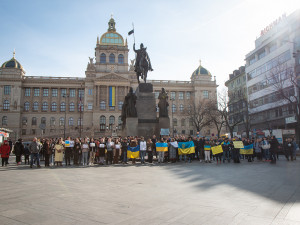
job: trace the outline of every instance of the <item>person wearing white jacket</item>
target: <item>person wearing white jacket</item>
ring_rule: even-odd
[[[146,141],[145,142],[144,137],[141,137],[140,144],[140,153],[141,163],[144,164],[145,162],[145,158],[147,146]]]

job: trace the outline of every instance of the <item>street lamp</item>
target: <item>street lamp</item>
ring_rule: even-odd
[[[64,123],[64,141],[66,138],[66,121],[67,123],[66,119],[67,105],[67,97],[69,97],[69,96],[65,94],[64,93],[62,97],[65,99],[65,108]]]
[[[172,124],[172,132],[174,138],[174,127],[173,114],[173,101],[175,100],[174,97],[171,97],[170,99],[172,103],[171,110]]]

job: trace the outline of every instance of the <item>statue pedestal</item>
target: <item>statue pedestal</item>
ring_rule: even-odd
[[[126,118],[126,123],[125,130],[126,136],[136,136],[140,135],[138,133],[138,118],[134,118],[135,117],[131,118]]]
[[[169,129],[171,134],[170,125],[170,118],[168,117],[160,117],[159,120],[159,133],[161,129]]]

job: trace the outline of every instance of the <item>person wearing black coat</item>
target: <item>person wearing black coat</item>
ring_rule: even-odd
[[[291,159],[292,162],[293,160],[293,153],[294,145],[291,138],[289,138],[285,141],[284,146],[285,152],[287,160],[289,161],[289,156]]]
[[[15,143],[14,148],[14,152],[16,156],[16,161],[17,165],[20,165],[21,163],[21,159],[22,153],[23,155],[25,151],[24,150],[24,146],[22,142],[22,139],[17,139],[19,140]]]
[[[272,136],[270,142],[270,155],[271,163],[274,164],[276,163],[276,154],[278,150],[279,144],[279,143],[275,136]]]

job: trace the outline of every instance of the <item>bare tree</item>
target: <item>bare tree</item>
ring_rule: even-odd
[[[185,115],[190,118],[190,119],[193,123],[193,124],[196,128],[196,130],[200,132],[203,128],[211,125],[211,119],[209,115],[209,109],[210,103],[209,101],[205,101],[203,100],[199,102],[194,102],[196,101],[192,100],[187,108],[184,112]]]
[[[300,89],[299,77],[296,76],[294,68],[290,66],[286,63],[281,63],[278,59],[277,65],[273,68],[270,71],[266,76],[267,84],[271,87],[275,89],[276,100],[279,101],[281,100],[280,105],[290,105],[292,108],[295,116],[296,122],[296,131],[297,139],[300,140],[300,123],[299,125],[300,119],[300,103],[299,99]]]
[[[224,126],[226,123],[225,119],[224,118],[224,114],[218,108],[218,102],[214,100],[213,100],[208,103],[208,107],[207,108],[209,113],[208,114],[209,119],[214,126],[216,127],[217,131],[217,136],[220,137],[221,131]]]

